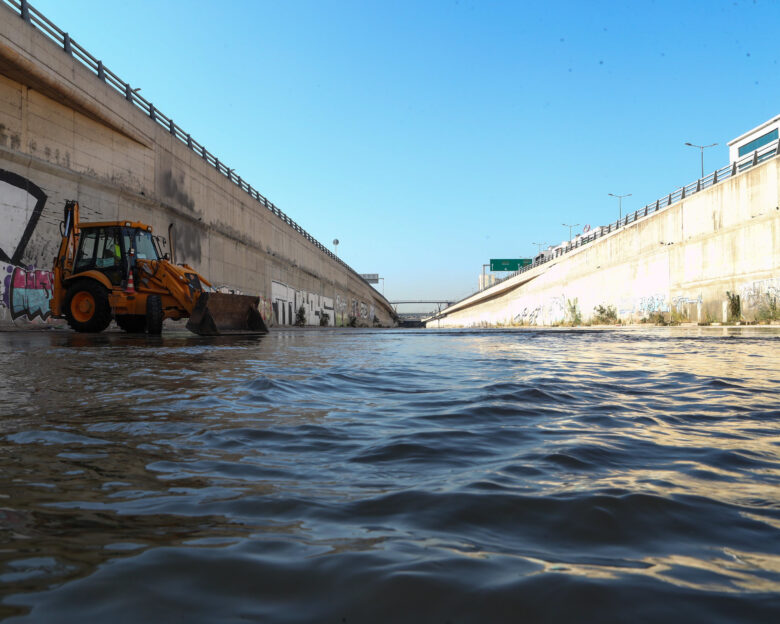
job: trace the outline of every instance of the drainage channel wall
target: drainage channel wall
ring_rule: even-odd
[[[385,298],[275,207],[271,210],[218,167],[214,166],[165,129],[6,6],[0,5],[0,329],[50,324],[51,269],[60,241],[59,227],[66,198],[79,200],[83,221],[138,220],[152,225],[156,233],[167,236],[171,225],[177,261],[190,264],[221,289],[261,296],[261,313],[271,324],[292,324],[300,307],[305,308],[307,324],[318,325],[325,314],[330,325],[394,325],[392,308]]]
[[[774,157],[550,262],[530,270],[458,302],[427,322],[427,327],[457,327],[572,324],[598,322],[598,307],[608,315],[611,307],[620,322],[669,321],[700,323],[780,320],[780,196],[778,192],[780,158]]]

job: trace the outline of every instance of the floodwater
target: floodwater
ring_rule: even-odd
[[[276,330],[262,338],[207,339],[178,333],[151,338],[112,333],[89,337],[60,331],[0,334],[0,620],[25,623],[136,622],[464,623],[469,622],[780,622],[780,333],[777,328],[607,330],[601,331]]]

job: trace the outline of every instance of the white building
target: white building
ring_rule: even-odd
[[[729,161],[732,163],[773,142],[777,140],[780,134],[780,115],[779,115],[763,123],[755,128],[728,142],[729,152]]]

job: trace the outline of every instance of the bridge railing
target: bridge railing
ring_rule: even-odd
[[[780,140],[776,140],[756,150],[750,154],[703,177],[685,186],[676,189],[668,194],[621,218],[615,222],[600,226],[560,247],[555,248],[551,254],[540,261],[524,267],[492,283],[477,291],[485,290],[579,248],[613,232],[652,214],[666,208],[683,199],[732,177],[769,159],[780,155]],[[466,298],[472,297],[474,293]]]
[[[91,54],[34,7],[26,0],[0,0],[1,3],[17,12],[21,18],[44,34],[66,52],[146,114],[156,123],[200,156],[209,164],[295,230],[326,255],[357,275],[355,271],[307,232],[303,228],[260,193],[238,174],[206,149],[202,144],[195,140],[169,117],[164,114],[149,101],[138,93],[139,89],[135,89],[104,65],[102,61]]]

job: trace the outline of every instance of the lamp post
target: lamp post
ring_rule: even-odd
[[[549,244],[547,243],[540,243],[534,242],[536,243],[531,243],[538,247],[537,254],[537,255],[542,252],[541,251],[542,248],[547,246]]]
[[[384,295],[384,279],[386,278],[380,277],[377,279],[381,280],[382,284],[382,292],[381,290],[383,297]]]
[[[569,228],[569,239],[567,240],[571,241],[572,237],[572,228],[577,227],[581,224],[565,224],[564,222],[563,226]]]
[[[618,223],[622,218],[622,198],[631,196],[631,194],[624,194],[622,195],[609,193],[608,195],[619,199],[619,218]]]
[[[336,257],[338,256],[337,251],[337,249],[339,242],[338,238],[333,240],[334,250],[334,254]]]
[[[701,161],[701,178],[704,178],[703,155],[704,149],[719,145],[715,143],[708,145],[703,145],[705,146],[693,144],[687,141],[685,144],[687,146],[695,147],[700,149]]]

